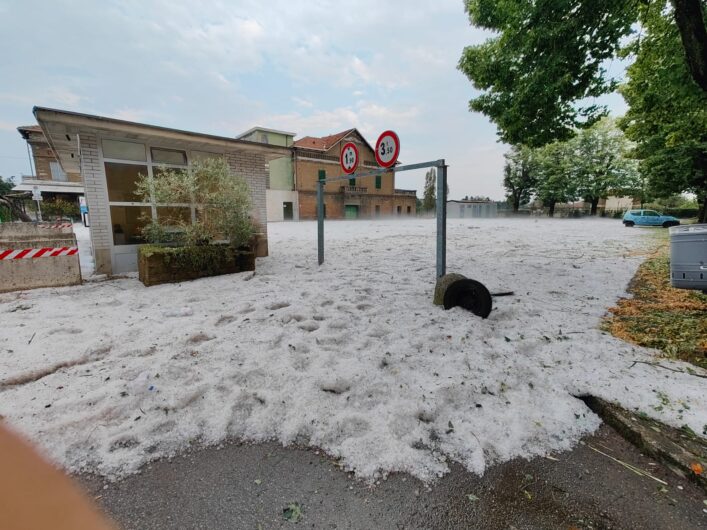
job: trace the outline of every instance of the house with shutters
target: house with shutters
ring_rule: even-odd
[[[323,137],[307,136],[293,142],[293,183],[297,196],[299,219],[317,219],[317,179],[338,176],[344,174],[340,164],[341,150],[346,143],[353,142],[358,148],[360,161],[357,172],[379,169],[374,153],[374,149],[357,129],[353,128],[335,134]],[[416,190],[395,189],[395,172],[390,171],[380,175],[360,178],[353,177],[348,180],[327,183],[324,188],[325,218],[336,219],[375,218],[385,216],[416,216]]]

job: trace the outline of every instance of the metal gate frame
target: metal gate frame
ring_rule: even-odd
[[[357,173],[322,179],[318,180],[317,191],[318,244],[318,262],[320,266],[324,261],[324,187],[325,183],[379,175],[389,172],[397,173],[404,171],[434,167],[437,168],[436,197],[436,218],[437,224],[436,259],[436,277],[439,278],[445,275],[446,271],[446,224],[447,214],[446,210],[447,166],[444,159],[439,160],[380,169],[362,173]]]

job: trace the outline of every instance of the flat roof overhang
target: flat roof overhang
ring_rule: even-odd
[[[49,181],[38,179],[31,179],[23,178],[22,182],[14,187],[12,191],[33,191],[35,186],[42,192],[55,193],[78,194],[84,194],[84,187],[82,183]]]
[[[266,162],[291,155],[291,148],[253,142],[226,137],[139,123],[105,117],[42,107],[33,107],[33,113],[65,173],[80,175],[80,159],[79,155],[80,131],[86,129],[95,130],[98,134],[114,135],[154,145],[162,144],[168,147],[180,147],[220,153],[244,151],[264,155]]]

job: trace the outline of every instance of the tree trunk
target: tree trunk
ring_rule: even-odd
[[[0,204],[7,206],[11,212],[15,217],[24,222],[32,222],[31,218],[11,200],[4,197],[0,197]]]
[[[591,206],[590,215],[592,216],[596,216],[598,207],[599,198],[592,198],[590,202]]]
[[[707,223],[707,193],[706,193],[703,198],[699,206],[698,215],[698,222],[701,223]]]
[[[514,196],[513,199],[513,205],[512,203],[513,209],[513,213],[518,213],[520,204],[520,196]]]
[[[701,4],[703,0],[671,0],[674,10],[675,20],[680,33],[689,72],[694,80],[703,91],[707,92],[707,30],[705,23],[703,9]]]
[[[548,216],[550,217],[554,217],[556,201],[550,201],[548,205]]]

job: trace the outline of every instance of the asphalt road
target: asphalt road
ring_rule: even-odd
[[[531,461],[517,460],[493,467],[481,478],[455,465],[451,473],[428,487],[407,475],[395,475],[373,487],[356,480],[319,451],[301,448],[285,448],[276,444],[249,445],[234,443],[218,448],[209,448],[150,464],[139,473],[116,483],[106,483],[98,477],[84,476],[78,477],[92,497],[125,529],[253,529],[292,528],[343,529],[560,529],[638,529],[683,530],[707,528],[707,494],[693,483],[644,456],[606,425],[571,452],[554,455],[557,461],[539,457]],[[638,475],[588,447],[592,445],[669,483],[667,487],[649,478]],[[292,503],[298,503],[302,513],[297,523],[287,519],[283,511]]]

